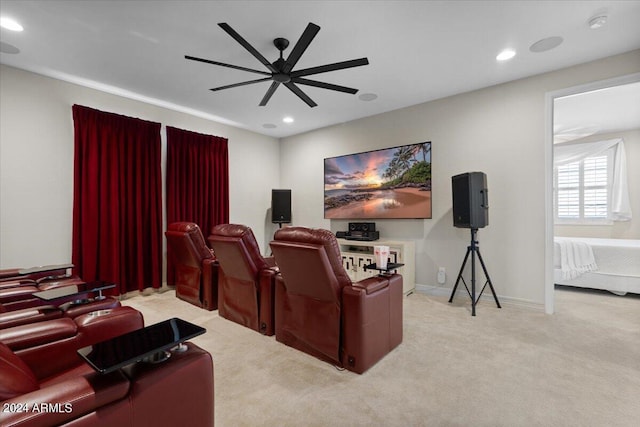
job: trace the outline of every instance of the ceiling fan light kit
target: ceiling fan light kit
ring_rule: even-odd
[[[265,77],[210,89],[212,92],[261,82],[272,81],[271,85],[258,105],[265,106],[271,98],[278,87],[282,84],[295,94],[310,107],[314,107],[318,105],[305,93],[297,85],[305,85],[352,94],[358,93],[357,89],[304,78],[306,76],[344,69],[368,65],[368,58],[362,58],[345,61],[299,70],[293,70],[298,61],[320,29],[318,25],[309,23],[300,38],[294,46],[286,60],[283,56],[283,52],[289,45],[289,41],[284,38],[277,38],[273,40],[274,46],[279,50],[280,56],[275,62],[271,63],[232,28],[226,23],[217,24],[267,68],[268,72],[219,62],[201,58],[185,55],[185,59],[231,68],[263,75]]]

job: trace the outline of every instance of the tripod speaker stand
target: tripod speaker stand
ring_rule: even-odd
[[[501,307],[489,276],[487,269],[483,260],[478,246],[478,242],[476,238],[477,228],[471,228],[471,241],[470,246],[467,247],[467,251],[452,292],[448,302],[451,303],[452,301],[460,281],[462,281],[472,301],[472,316],[476,315],[475,309],[477,301],[479,300],[488,284],[499,309]],[[476,252],[486,278],[486,282],[476,299],[476,273],[475,262]],[[469,256],[471,253],[471,292],[469,289],[462,275]]]

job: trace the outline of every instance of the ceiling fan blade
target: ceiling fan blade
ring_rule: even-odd
[[[271,77],[267,77],[269,78],[265,78],[248,81],[239,83],[232,84],[210,89],[212,91],[217,91],[225,89],[247,85],[262,82],[271,80]]]
[[[362,58],[346,61],[315,67],[305,69],[296,71],[290,73],[291,77],[297,77],[304,76],[338,70],[355,67],[362,66],[370,64],[369,63],[367,58]]]
[[[219,23],[218,25],[233,38],[239,43],[266,67],[272,72],[277,72],[276,68],[263,56],[241,36],[226,23]]]
[[[314,107],[318,105],[292,82],[286,82],[288,83],[284,83],[284,85],[305,102],[309,107]]]
[[[200,58],[195,57],[187,55],[185,55],[185,59],[206,63],[226,67],[256,73],[264,75],[271,75],[271,73],[266,72],[252,69],[244,67],[219,62]]]
[[[352,94],[358,93],[358,89],[351,88],[323,82],[301,78],[294,77],[290,80],[295,83],[300,84],[322,88]]]
[[[311,23],[309,23],[298,41],[289,55],[283,68],[283,73],[289,73],[293,67],[294,67],[313,39],[316,36],[320,29],[318,25]]]
[[[279,82],[275,81],[273,81],[273,82],[265,94],[259,105],[260,106],[266,106],[266,105],[280,84]]]

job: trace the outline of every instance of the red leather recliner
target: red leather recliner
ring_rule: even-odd
[[[38,361],[36,366],[29,360],[25,360],[23,352],[11,350],[8,346],[0,341],[0,405],[8,410],[0,412],[0,426],[51,426],[58,425],[79,427],[84,426],[169,426],[187,425],[197,427],[214,426],[213,366],[210,354],[190,343],[186,344],[188,348],[184,353],[174,352],[170,358],[159,364],[140,363],[103,375],[93,371],[91,367],[80,359],[75,350],[62,351],[54,355],[45,347],[32,347],[33,359]],[[81,362],[71,367],[56,366],[59,357],[66,359],[74,357]]]
[[[0,330],[7,328],[25,324],[60,318],[74,318],[94,311],[112,309],[116,308],[121,306],[120,302],[111,296],[101,300],[97,300],[81,304],[66,304],[59,307],[52,305],[41,305],[13,310],[7,310],[0,303]]]
[[[50,304],[32,296],[33,293],[61,287],[86,283],[85,281],[76,275],[67,274],[65,269],[73,267],[70,263],[69,265],[62,265],[48,266],[29,269],[18,269],[2,270],[5,274],[5,280],[0,279],[0,303],[2,306],[0,312],[11,311],[23,308],[28,308]],[[15,271],[22,272],[17,276],[7,277],[9,271]],[[68,301],[60,300],[58,305]],[[53,269],[59,267],[61,269]]]
[[[130,307],[117,307],[113,309],[100,310],[79,316],[73,319],[69,318],[62,318],[21,325],[0,330],[0,341],[8,347],[24,361],[38,378],[46,378],[54,375],[58,372],[75,368],[83,364],[82,360],[76,353],[77,349],[145,327],[142,313]]]
[[[275,317],[275,334],[278,341],[336,365],[360,374],[371,367],[402,342],[403,330],[402,324],[403,308],[402,277],[397,274],[372,277],[353,283],[342,266],[339,247],[335,237],[330,231],[300,227],[287,227],[277,231],[270,245],[281,273],[276,282]]]
[[[90,296],[94,296],[95,292],[89,291],[71,296],[58,298],[53,301],[46,301],[31,295],[36,292],[53,289],[45,285],[44,289],[31,285],[23,285],[10,288],[0,288],[0,329],[11,327],[23,324],[64,317],[73,318],[93,311],[111,309],[122,306],[115,297],[106,297],[102,299],[90,299]],[[70,286],[77,283],[84,285],[84,281],[69,280],[65,286]],[[82,303],[74,303],[78,300],[82,300]],[[61,284],[58,288],[63,288]]]
[[[251,229],[247,226],[234,224],[221,224],[214,227],[208,239],[220,264],[220,271],[218,285],[218,308],[220,316],[270,336],[274,334],[274,289],[277,270],[273,257],[264,258],[261,254],[255,237]]]
[[[8,311],[40,305],[46,305],[46,303],[39,300],[31,295],[32,293],[56,288],[64,286],[75,285],[85,283],[79,276],[71,274],[70,270],[74,267],[73,264],[60,264],[28,268],[26,269],[8,269],[0,270],[0,302],[4,307],[4,311]]]
[[[174,263],[176,276],[175,283],[176,297],[195,305],[211,311],[217,309],[218,295],[218,264],[212,250],[208,248],[199,226],[195,223],[185,222],[177,222],[169,225],[165,234],[171,257]]]

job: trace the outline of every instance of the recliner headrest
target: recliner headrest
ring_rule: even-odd
[[[203,235],[199,227],[196,223],[188,222],[174,222],[169,225],[165,234],[167,237],[168,244],[171,245],[170,240],[171,236],[187,238],[189,242],[188,244],[182,243],[183,247],[180,249],[190,248],[190,251],[193,251],[195,256],[197,256],[201,259],[211,259],[215,257],[207,245]],[[200,261],[198,260],[198,266]]]
[[[254,234],[251,228],[245,225],[237,224],[220,224],[213,227],[209,239],[210,244],[216,251],[216,239],[221,243],[237,242],[241,247],[240,252],[248,257],[246,267],[250,270],[252,275],[256,275],[258,271],[269,268],[268,263],[264,260]],[[225,262],[219,258],[225,254],[219,253],[215,255],[220,259],[223,270]]]
[[[336,276],[340,287],[346,286],[352,283],[342,264],[342,259],[339,245],[334,235],[331,231],[324,229],[315,229],[304,227],[286,227],[276,231],[274,237],[274,241],[290,242],[320,245],[324,247],[327,257]]]

